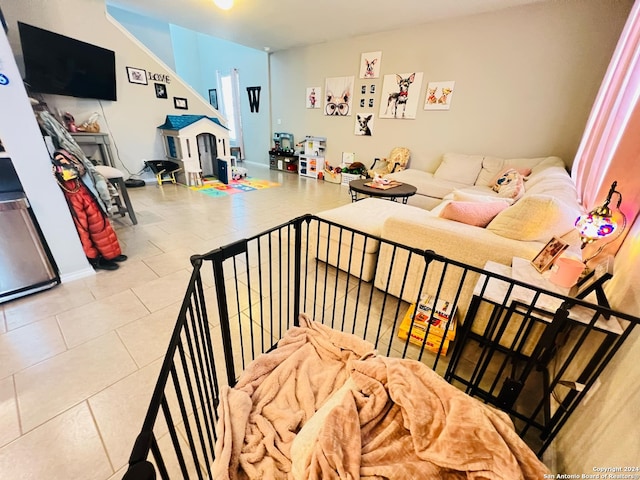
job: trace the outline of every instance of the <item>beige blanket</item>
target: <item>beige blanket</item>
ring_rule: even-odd
[[[302,315],[300,328],[291,329],[273,352],[261,356],[246,369],[235,388],[222,390],[214,479],[285,479],[289,478],[328,479],[388,478],[393,479],[435,478],[450,479],[538,479],[549,472],[517,435],[507,415],[484,405],[450,385],[425,365],[415,361],[373,356],[371,343],[310,321]]]

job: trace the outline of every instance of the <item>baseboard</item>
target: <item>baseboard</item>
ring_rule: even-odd
[[[89,267],[66,274],[60,276],[62,283],[70,282],[91,276],[95,275],[96,273],[92,267],[88,266]]]

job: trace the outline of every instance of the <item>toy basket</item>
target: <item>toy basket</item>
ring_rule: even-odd
[[[367,178],[365,176],[357,174],[343,173],[341,175],[341,184],[347,186],[348,186],[350,181]]]

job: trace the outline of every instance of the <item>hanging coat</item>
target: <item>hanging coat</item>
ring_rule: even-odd
[[[116,235],[108,219],[102,211],[95,198],[84,184],[78,179],[59,181],[64,195],[71,210],[72,216],[86,256],[90,259],[96,259],[100,256],[108,260],[118,257],[122,252]]]

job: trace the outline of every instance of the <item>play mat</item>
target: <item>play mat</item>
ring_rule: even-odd
[[[212,177],[204,177],[202,186],[189,186],[191,190],[197,191],[213,197],[224,196],[247,192],[281,186],[280,183],[249,177],[242,178],[237,180],[230,180],[228,184],[224,184],[216,178]]]

